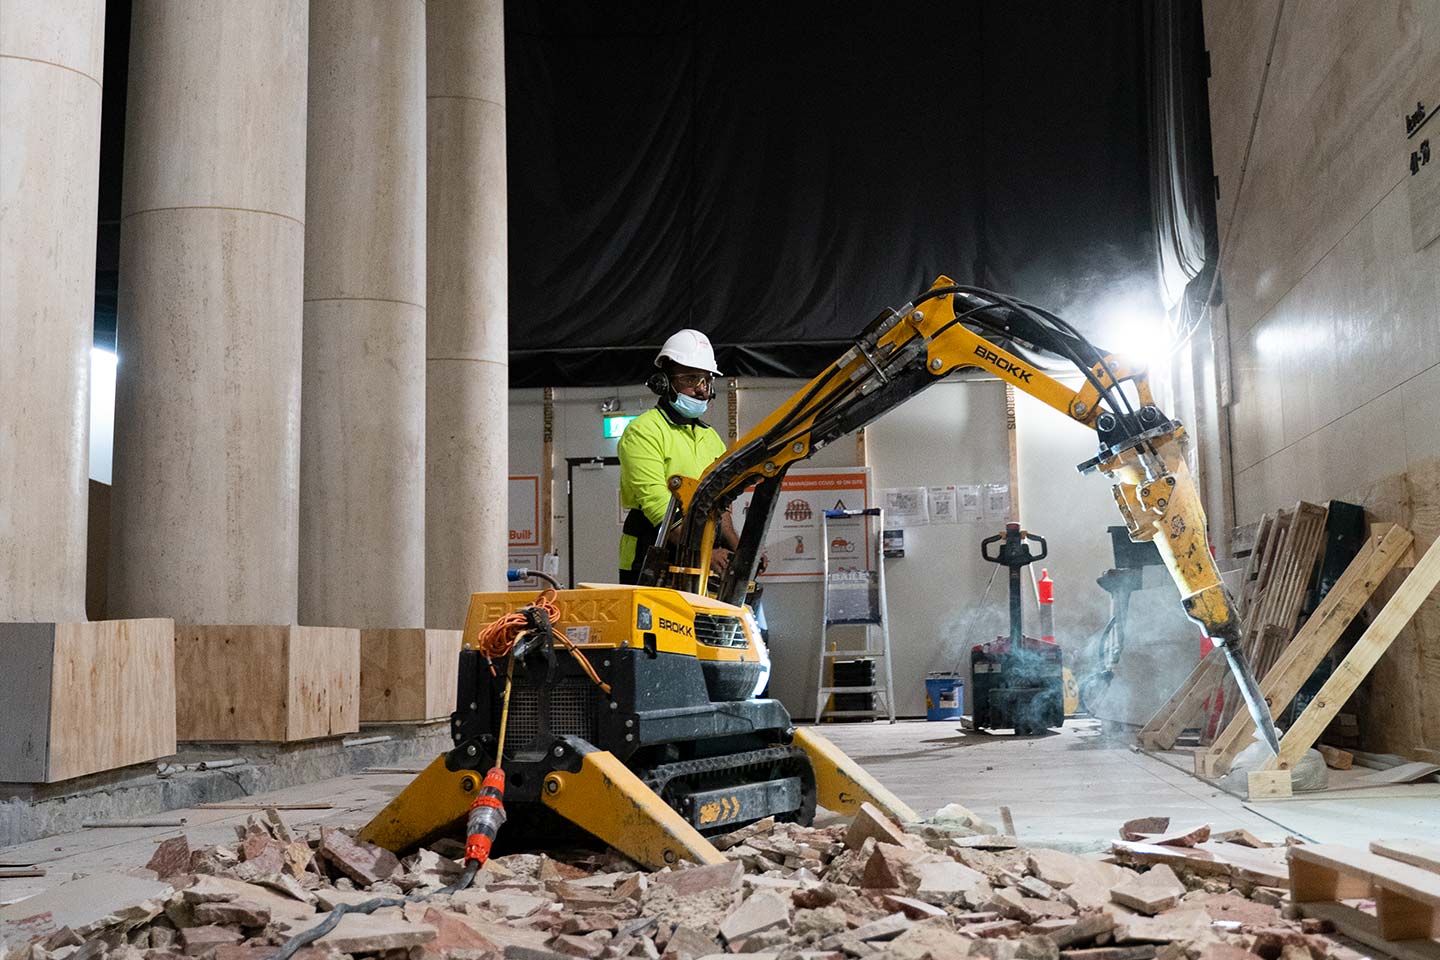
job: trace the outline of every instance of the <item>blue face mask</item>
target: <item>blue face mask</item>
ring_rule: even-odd
[[[669,402],[675,411],[684,418],[695,419],[705,413],[708,408],[708,400],[700,400],[682,393],[677,393],[674,399]]]

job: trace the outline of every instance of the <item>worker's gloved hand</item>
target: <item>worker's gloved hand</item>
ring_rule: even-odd
[[[718,547],[713,549],[711,556],[711,568],[713,573],[723,575],[727,572],[732,553],[730,550]]]
[[[768,553],[762,552],[758,564],[756,572],[756,576],[763,574],[768,568]]]

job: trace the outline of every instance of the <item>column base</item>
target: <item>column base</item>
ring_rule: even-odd
[[[0,783],[51,783],[171,756],[176,750],[175,628],[173,620],[156,618],[89,622],[0,623],[0,647],[6,666],[0,673],[0,704],[4,704],[4,734],[0,738]]]
[[[461,648],[461,630],[415,629],[365,629],[360,631],[360,720],[365,723],[428,720],[448,717],[455,708],[459,653]]]
[[[176,730],[179,741],[250,741],[289,742],[358,732],[359,724],[360,630],[348,628],[283,625],[186,625],[175,627]]]

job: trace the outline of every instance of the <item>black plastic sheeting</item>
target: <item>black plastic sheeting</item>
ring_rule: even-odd
[[[1130,0],[965,0],[943,3],[739,2],[515,0],[506,4],[511,386],[643,383],[659,344],[676,329],[690,325],[710,334],[726,374],[808,376],[827,364],[880,309],[903,303],[941,274],[1019,296],[1055,310],[1098,338],[1105,304],[1121,299],[1158,304],[1148,165],[1144,5]]]

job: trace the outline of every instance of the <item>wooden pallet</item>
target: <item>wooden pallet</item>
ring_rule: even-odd
[[[1368,852],[1338,845],[1298,845],[1289,849],[1291,898],[1303,915],[1329,919],[1342,933],[1402,960],[1438,960],[1440,954],[1440,896],[1440,847],[1420,840],[1373,841]],[[1341,900],[1373,900],[1376,909],[1373,916]]]
[[[1285,709],[1391,570],[1395,568],[1412,548],[1413,538],[1409,530],[1388,524],[1384,538],[1377,542],[1372,538],[1365,543],[1306,623],[1263,677],[1261,691],[1274,715]],[[1195,769],[1199,776],[1214,777],[1227,772],[1235,757],[1254,737],[1254,723],[1247,712],[1238,712],[1208,749],[1196,754]]]
[[[1425,553],[1320,690],[1282,738],[1278,755],[1249,775],[1249,796],[1252,800],[1290,796],[1291,792],[1291,770],[1318,739],[1401,631],[1440,584],[1440,540],[1436,540]]]
[[[1164,751],[1173,747],[1179,735],[1198,712],[1207,698],[1213,695],[1228,672],[1225,656],[1217,648],[1201,659],[1184,682],[1139,732],[1138,736],[1144,750]]]
[[[1240,648],[1256,676],[1264,676],[1280,656],[1291,639],[1323,545],[1328,507],[1301,501],[1290,511],[1278,511],[1271,538],[1252,597],[1245,609]],[[1227,726],[1241,711],[1241,699],[1229,684],[1222,724]]]

